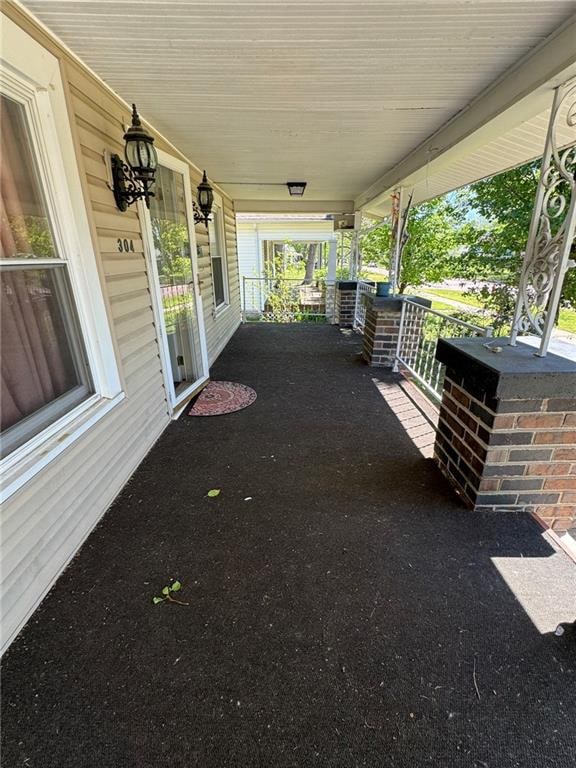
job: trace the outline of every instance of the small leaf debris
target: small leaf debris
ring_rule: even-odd
[[[190,603],[181,601],[175,598],[173,594],[180,591],[182,587],[181,581],[173,580],[171,584],[163,587],[161,591],[162,596],[155,596],[151,599],[154,605],[167,601],[176,604],[188,606]]]
[[[221,491],[220,489],[212,489],[208,491],[207,496],[211,498],[214,498],[220,495]]]

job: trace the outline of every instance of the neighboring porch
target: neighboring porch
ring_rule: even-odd
[[[4,657],[4,765],[49,768],[195,766],[275,766],[463,766],[569,768],[575,755],[576,662],[571,635],[554,636],[556,625],[576,619],[576,569],[565,553],[556,550],[531,516],[515,513],[473,513],[463,508],[433,463],[425,457],[426,418],[413,403],[402,377],[360,362],[360,338],[330,326],[268,325],[243,325],[213,369],[211,378],[241,381],[257,389],[257,403],[243,411],[219,418],[193,419],[183,416],[169,427]],[[152,597],[172,578],[183,582],[182,599],[191,605],[152,605]],[[212,488],[222,489],[217,499],[205,495]]]

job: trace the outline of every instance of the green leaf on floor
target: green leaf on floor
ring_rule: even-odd
[[[211,498],[217,497],[221,493],[220,489],[211,489],[210,491],[209,489],[207,496]]]
[[[170,589],[170,590],[175,592],[180,590],[181,588],[181,584],[179,581],[175,581],[171,584]]]
[[[164,598],[158,597],[153,597],[153,603],[156,604],[160,603],[164,601]]]
[[[168,586],[164,586],[166,587],[163,587],[162,592],[163,595],[168,595],[170,590]]]

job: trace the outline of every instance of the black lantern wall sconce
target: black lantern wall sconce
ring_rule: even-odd
[[[132,123],[124,135],[125,146],[124,161],[118,154],[111,154],[110,159],[112,175],[112,188],[117,208],[123,212],[139,199],[143,199],[150,209],[150,198],[156,196],[152,189],[154,184],[158,160],[153,137],[143,128],[135,105],[132,104]],[[197,188],[198,202],[193,201],[194,222],[208,225],[214,198],[213,191],[204,170],[202,180]]]
[[[195,223],[203,223],[206,227],[210,220],[210,215],[212,208],[214,197],[213,191],[207,179],[206,171],[203,171],[203,175],[202,180],[197,188],[198,198],[198,202],[194,201],[193,200],[194,218]]]
[[[151,189],[154,183],[156,170],[158,163],[156,151],[153,144],[154,138],[143,128],[135,105],[132,104],[132,123],[124,135],[125,147],[124,160],[117,154],[110,155],[114,198],[119,211],[126,211],[128,206],[140,199],[144,199],[146,206],[150,208],[150,198],[155,195]]]

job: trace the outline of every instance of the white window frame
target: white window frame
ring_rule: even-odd
[[[58,257],[66,262],[72,295],[83,340],[94,391],[89,397],[8,455],[0,461],[0,476],[2,480],[0,500],[4,501],[38,473],[124,398],[87,215],[58,59],[10,20],[4,17],[0,63],[0,88],[3,94],[21,104],[25,113]],[[46,261],[39,259],[34,261],[40,268]]]
[[[210,272],[212,281],[213,311],[214,317],[218,317],[229,308],[230,304],[227,251],[223,201],[219,194],[214,193],[214,199],[212,209],[212,219],[208,224],[208,228],[210,259]],[[221,259],[223,284],[224,292],[224,301],[217,305],[216,302],[214,276],[212,258],[213,249],[217,249],[218,242],[216,232],[218,226],[222,248],[222,253],[218,255]]]

